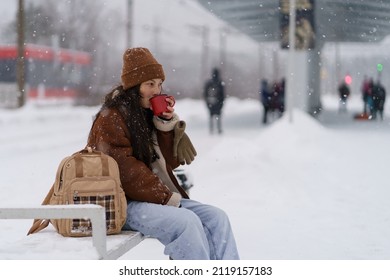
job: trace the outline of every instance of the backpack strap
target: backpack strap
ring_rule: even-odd
[[[27,234],[28,235],[39,232],[40,231],[48,226],[50,222],[50,220],[46,219],[35,219],[32,226],[31,227]]]
[[[49,219],[34,219],[33,223],[30,229],[27,234],[28,235],[39,232],[40,231],[45,228],[49,225],[50,221]],[[52,185],[52,186],[42,203],[42,205],[45,205],[49,204],[50,199],[52,196],[54,192],[54,185]]]

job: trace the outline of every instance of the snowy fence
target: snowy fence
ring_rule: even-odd
[[[144,237],[141,233],[132,231],[125,231],[119,234],[124,239],[113,248],[107,251],[106,221],[105,216],[105,210],[103,207],[96,205],[45,205],[37,207],[4,208],[0,208],[0,219],[58,219],[81,218],[87,218],[91,220],[92,226],[92,241],[93,245],[96,249],[100,259],[117,259],[125,253],[130,250],[142,241]]]

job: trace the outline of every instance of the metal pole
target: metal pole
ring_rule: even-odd
[[[289,51],[288,55],[289,61],[288,65],[287,86],[287,106],[289,121],[291,124],[293,121],[294,98],[295,92],[295,87],[294,82],[295,84],[294,74],[295,62],[294,64],[295,56],[295,35],[296,13],[296,5],[295,0],[290,0],[289,24]]]
[[[133,23],[132,25],[133,17],[133,0],[127,0],[127,13],[126,26],[127,24],[126,32],[127,42],[127,47],[132,47],[133,41]]]
[[[220,68],[221,76],[225,75],[227,63],[226,58],[226,37],[228,33],[228,29],[224,27],[220,29],[220,51]]]
[[[155,55],[158,56],[158,55],[160,51],[160,35],[161,29],[159,25],[158,19],[154,18],[154,21],[152,29],[152,40],[153,50]]]
[[[279,80],[279,54],[277,48],[273,49],[273,80],[275,81]]]
[[[258,43],[258,59],[259,75],[259,79],[258,83],[260,86],[260,81],[264,78],[263,63],[263,49],[261,43]]]
[[[17,33],[18,55],[17,59],[16,72],[18,88],[17,102],[17,106],[20,107],[24,106],[25,102],[25,50],[24,46],[25,40],[25,33],[24,35],[25,30],[24,7],[24,0],[19,0],[18,5],[18,9],[17,16],[18,20]]]
[[[335,42],[335,66],[336,80],[335,84],[337,89],[338,86],[342,80],[341,69],[340,56],[340,52],[339,43],[337,42]],[[337,94],[337,90],[335,90],[336,95]]]
[[[209,56],[209,27],[206,25],[202,25],[188,24],[189,29],[196,34],[201,36],[200,62],[199,65],[199,82],[202,89],[204,82],[207,78],[209,71],[208,66],[209,68],[209,62],[208,64]]]
[[[202,50],[201,69],[200,77],[201,81],[200,82],[201,86],[202,86],[206,78],[207,74],[209,71],[208,67],[208,63],[209,57],[208,59],[209,47],[209,27],[207,26],[202,26]]]

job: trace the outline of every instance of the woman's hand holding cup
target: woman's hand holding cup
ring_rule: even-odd
[[[161,94],[153,97],[149,100],[151,105],[151,108],[155,116],[157,116],[161,117],[165,119],[171,119],[173,116],[175,101],[174,97],[166,94]]]

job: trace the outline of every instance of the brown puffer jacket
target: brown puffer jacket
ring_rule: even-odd
[[[154,172],[141,161],[136,159],[133,155],[133,150],[127,126],[126,125],[124,119],[117,109],[111,108],[102,110],[95,121],[90,133],[88,141],[88,145],[113,157],[117,162],[119,166],[122,186],[128,199],[138,201],[179,206],[180,195],[185,198],[189,198],[187,194],[179,185],[172,171],[172,170],[180,165],[177,160],[173,155],[173,139],[174,133],[173,129],[178,119],[176,115],[173,120],[167,123],[155,119],[154,123],[157,129],[157,136],[158,144],[156,151],[160,158],[159,162],[160,168],[157,168],[158,172]],[[165,178],[165,185],[160,178]],[[158,177],[155,173],[159,174]]]

